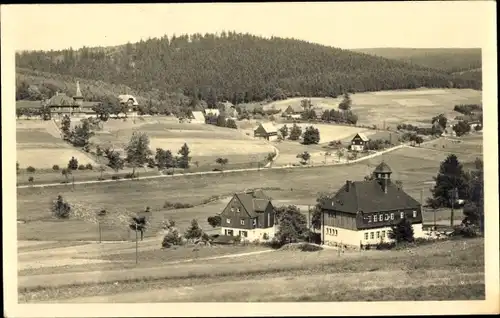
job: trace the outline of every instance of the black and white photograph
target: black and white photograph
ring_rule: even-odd
[[[5,317],[189,316],[443,314],[499,314],[498,161],[496,3],[492,1],[427,1],[361,2],[98,4],[14,4],[1,6],[4,302]]]

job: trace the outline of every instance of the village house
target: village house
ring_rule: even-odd
[[[212,116],[216,117],[220,115],[220,113],[219,109],[214,109],[216,108],[212,109],[209,108],[205,109],[205,115],[208,116]]]
[[[260,123],[258,127],[254,130],[254,137],[264,138],[265,139],[269,141],[277,140],[278,136],[278,131],[276,127],[271,123]]]
[[[96,114],[92,108],[98,105],[100,102],[94,102],[84,101],[83,98],[80,87],[78,80],[76,83],[76,93],[72,98],[63,93],[58,92],[48,100],[44,102],[44,105],[49,107],[52,115],[57,115],[61,116],[68,115],[74,117],[88,117]]]
[[[199,124],[205,124],[205,117],[202,111],[190,111],[189,114],[189,121],[190,123]]]
[[[293,105],[289,105],[282,114],[282,117],[285,117],[289,119],[300,119],[302,114],[303,112],[304,114],[304,109],[301,105],[295,104]]]
[[[404,218],[409,219],[412,224],[415,238],[425,236],[422,227],[423,222],[421,204],[392,182],[391,177],[392,171],[386,163],[382,162],[373,172],[374,180],[364,181],[346,181],[345,185],[329,200],[323,201],[322,212],[322,222],[321,235],[323,243],[330,245],[339,244],[351,246],[370,245],[393,241],[387,236],[392,226]]]
[[[365,135],[362,133],[357,133],[353,138],[351,141],[351,150],[354,151],[362,151],[364,150],[366,145],[369,141],[369,138]]]
[[[273,238],[276,232],[274,208],[269,197],[268,197],[260,190],[256,190],[239,193],[235,193],[220,215],[221,219],[221,234],[229,236],[240,236],[242,240],[250,241],[263,240],[267,240]]]
[[[324,114],[324,109],[322,108],[314,108],[312,109],[315,114],[317,120],[321,120],[322,118],[323,112]]]

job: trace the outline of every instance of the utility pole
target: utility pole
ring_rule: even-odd
[[[137,230],[138,232],[137,226],[137,222],[135,225],[136,242],[136,264],[138,264],[138,237]]]
[[[450,222],[452,229],[454,225],[454,206],[455,200],[456,188],[453,188],[451,194],[451,218]]]

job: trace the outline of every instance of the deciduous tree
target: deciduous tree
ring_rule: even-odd
[[[150,142],[149,138],[146,133],[140,132],[134,132],[131,137],[130,141],[125,149],[126,153],[126,160],[133,168],[132,176],[133,174],[135,177],[135,169],[138,167],[143,167],[147,163],[149,158],[152,154],[150,147]]]

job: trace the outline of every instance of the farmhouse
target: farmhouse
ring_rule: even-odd
[[[345,185],[330,199],[323,202],[322,211],[322,226],[321,233],[323,244],[342,244],[356,246],[392,241],[388,237],[388,233],[391,229],[391,225],[395,224],[403,218],[408,218],[412,223],[415,237],[423,237],[421,204],[406,193],[399,187],[391,181],[392,171],[386,163],[382,162],[373,172],[374,179],[369,181],[346,181]]]
[[[270,239],[274,236],[276,231],[275,222],[275,214],[273,206],[270,199],[260,190],[240,193],[235,193],[230,201],[221,213],[221,234],[231,236],[240,236],[242,240],[252,241]]]
[[[312,109],[314,112],[317,120],[321,120],[322,118],[323,112],[324,112],[323,108],[314,108]]]
[[[353,138],[351,141],[351,150],[356,151],[363,151],[365,147],[369,140],[363,133],[357,133]]]
[[[205,122],[205,117],[202,111],[191,111],[189,114],[190,123],[200,124],[204,124]]]
[[[254,137],[258,137],[263,138],[270,141],[275,140],[277,139],[278,133],[277,128],[271,123],[260,123],[258,127],[254,130]]]
[[[208,116],[210,115],[215,117],[219,116],[220,113],[219,109],[207,109],[209,108],[205,109],[205,115]]]

